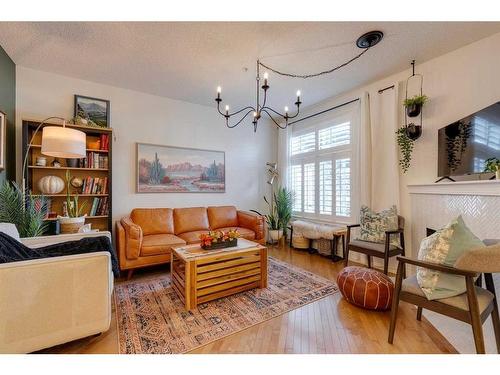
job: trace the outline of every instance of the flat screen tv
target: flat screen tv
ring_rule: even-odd
[[[440,129],[438,133],[438,173],[439,177],[450,176],[457,176],[470,174],[483,173],[485,168],[485,161],[490,158],[496,158],[500,159],[500,101],[490,106]]]

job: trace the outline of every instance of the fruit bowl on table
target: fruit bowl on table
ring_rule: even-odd
[[[233,247],[237,246],[239,234],[236,230],[231,230],[227,232],[217,231],[211,231],[207,234],[201,234],[200,237],[201,243],[200,245],[202,249],[207,250],[212,250]]]

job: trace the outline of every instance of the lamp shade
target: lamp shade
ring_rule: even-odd
[[[63,158],[82,158],[86,157],[86,134],[81,131],[65,127],[55,126],[48,126],[43,128],[42,137],[41,153],[48,156]]]

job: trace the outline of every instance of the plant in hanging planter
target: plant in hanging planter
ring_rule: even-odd
[[[407,172],[411,164],[412,154],[414,146],[414,140],[408,137],[407,130],[407,126],[403,126],[396,131],[397,138],[397,142],[400,150],[400,156],[399,163],[402,169],[403,173]]]
[[[58,219],[61,226],[61,233],[74,233],[78,232],[80,228],[85,224],[85,220],[86,214],[83,213],[86,207],[86,202],[79,203],[79,197],[77,193],[72,200],[71,195],[71,191],[70,187],[71,177],[70,172],[68,169],[66,172],[66,194],[67,216],[58,216]]]
[[[500,159],[496,158],[497,157],[494,157],[486,159],[484,172],[494,172],[497,180],[500,180]]]
[[[470,122],[467,123],[462,121],[459,121],[455,123],[446,127],[445,131],[447,151],[448,166],[452,172],[456,170],[462,161],[462,157],[467,149],[468,141],[472,134],[472,127]]]
[[[408,117],[415,117],[419,115],[424,104],[427,102],[428,98],[426,95],[416,95],[411,98],[408,98],[404,100],[403,105],[405,106]]]

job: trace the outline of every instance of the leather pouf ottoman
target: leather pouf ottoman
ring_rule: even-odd
[[[357,306],[373,310],[385,310],[390,309],[394,290],[394,285],[391,279],[386,275],[378,271],[372,269],[361,267],[351,266],[343,269],[339,274],[337,278],[337,283],[344,298],[349,302]]]

